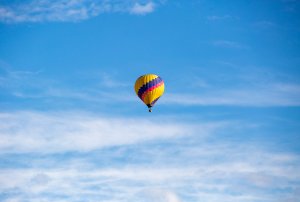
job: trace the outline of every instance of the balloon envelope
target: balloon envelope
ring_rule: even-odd
[[[162,79],[158,76],[154,74],[147,74],[142,76],[141,76],[136,80],[135,85],[135,91],[138,96],[149,108],[153,107],[157,100],[163,95],[164,91],[164,83]]]

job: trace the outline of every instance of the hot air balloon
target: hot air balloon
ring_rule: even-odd
[[[147,75],[143,75],[138,78],[135,83],[135,91],[137,95],[148,107],[150,112],[153,110],[151,109],[159,98],[163,95],[164,91],[164,83],[162,79],[158,76],[154,74],[145,74]]]

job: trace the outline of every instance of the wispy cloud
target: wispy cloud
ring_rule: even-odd
[[[185,79],[182,77],[180,82],[192,89],[192,93],[188,93],[190,89],[185,89],[186,92],[166,91],[163,97],[159,101],[160,104],[192,105],[209,106],[256,106],[260,107],[281,106],[300,106],[300,85],[296,82],[290,82],[283,76],[276,76],[269,72],[263,72],[251,67],[251,73],[243,72],[235,73],[235,78],[231,78],[244,85],[238,86],[229,84],[223,85],[222,83],[214,84],[214,79],[225,79],[223,75],[214,75],[215,78],[210,81],[199,78],[194,76],[191,81],[190,77]],[[90,83],[86,86],[82,84],[80,89],[64,84],[54,80],[45,79],[40,75],[42,71],[9,71],[0,78],[0,87],[6,92],[11,95],[21,99],[36,99],[41,101],[52,99],[55,104],[58,99],[60,103],[68,103],[70,100],[79,102],[88,105],[95,103],[105,103],[116,104],[125,102],[129,106],[139,101],[134,92],[129,82],[125,80],[118,81],[113,75],[105,73],[100,74],[92,85]],[[217,64],[232,67],[236,72],[240,69],[238,65],[223,63]]]
[[[83,20],[109,10],[109,4],[102,4],[101,6],[96,4],[91,1],[84,1],[78,0],[72,1],[68,0],[58,1],[50,1],[35,0],[27,2],[19,3],[15,3],[11,5],[3,6],[0,7],[0,18],[2,22],[31,22],[54,21],[76,21]]]
[[[211,106],[256,106],[260,107],[283,106],[300,106],[300,85],[295,84],[283,83],[276,83],[272,84],[269,84],[265,86],[254,86],[251,88],[243,88],[227,90],[212,90],[211,92],[187,94],[182,94],[170,93],[161,100],[161,103],[172,104],[194,105]]]
[[[153,12],[155,8],[155,4],[153,2],[149,2],[145,4],[135,3],[133,7],[130,9],[130,13],[139,15],[143,15]]]
[[[23,71],[12,68],[8,65],[0,64],[1,71],[0,74],[0,89],[2,89],[2,93],[22,99],[48,99],[75,100],[83,102],[109,102],[113,101],[115,102],[134,101],[133,96],[128,96],[128,87],[134,96],[134,94],[131,86],[123,80],[120,81],[114,77],[114,74],[109,74],[104,72],[95,74],[92,76],[88,75],[89,84],[92,81],[92,86],[81,84],[81,88],[74,88],[54,78],[53,79],[45,76],[42,70],[33,70]]]
[[[229,15],[209,15],[211,16],[207,16],[207,19],[210,21],[221,21],[234,19],[238,19],[238,17],[236,17]]]
[[[255,25],[253,26],[264,29],[273,28],[277,26],[277,24],[271,21],[265,20],[261,20],[263,21],[259,21],[253,24]]]
[[[104,117],[81,113],[63,113],[48,115],[37,113],[21,112],[16,114],[0,114],[0,132],[1,136],[0,145],[0,151],[5,152],[30,152],[37,151],[45,153],[49,152],[72,151],[87,151],[101,148],[109,146],[122,145],[126,145],[156,139],[172,138],[192,134],[196,131],[204,136],[215,128],[220,126],[219,124],[213,125],[208,124],[196,125],[184,123],[180,124],[169,123],[167,118],[164,123],[153,120],[146,120],[135,118],[129,119]]]
[[[182,76],[176,80],[180,85],[172,83],[168,85],[184,86],[184,88],[171,89],[167,89],[159,104],[167,104],[173,106],[179,105],[202,106],[237,106],[272,107],[300,106],[300,84],[297,77],[286,73],[283,71],[279,71],[269,67],[234,63],[226,61],[215,61],[211,66],[204,68],[199,66],[197,73],[189,74]]]
[[[300,5],[299,1],[297,0],[281,0],[282,4],[283,2],[283,8],[284,6],[283,10],[286,12],[294,12],[299,11]]]
[[[100,77],[101,83],[104,87],[113,88],[127,87],[130,86],[128,83],[126,83],[119,81],[110,74],[106,73],[101,73]]]
[[[144,4],[143,1],[134,1],[100,0],[96,1],[88,0],[64,0],[60,1],[38,0],[32,0],[21,3],[13,2],[7,5],[0,5],[0,22],[10,23],[33,22],[55,21],[66,22],[74,22],[84,20],[93,17],[97,16],[102,13],[111,12],[125,12],[139,15],[143,14],[147,14],[153,12],[156,4],[154,2],[150,1]]]
[[[239,49],[248,49],[249,47],[245,45],[235,41],[222,40],[218,40],[216,41],[215,41],[212,43],[214,46],[226,48]]]

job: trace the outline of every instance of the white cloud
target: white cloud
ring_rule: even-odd
[[[125,145],[157,139],[174,138],[193,134],[197,131],[200,135],[204,136],[216,128],[221,126],[219,123],[213,124],[205,124],[199,125],[183,123],[170,122],[167,117],[163,122],[163,116],[158,123],[155,119],[125,118],[112,118],[105,116],[97,116],[90,114],[71,112],[70,113],[64,112],[49,114],[29,112],[18,112],[14,113],[0,113],[0,151],[5,152],[41,152],[46,153],[51,152],[74,151],[87,151],[101,148],[109,146],[121,145]]]
[[[9,6],[4,6],[0,7],[0,18],[2,22],[31,22],[54,21],[77,21],[86,19],[92,16],[100,13],[105,11],[105,6],[101,7],[94,4],[90,1],[86,1],[76,0],[50,1],[34,0],[29,2],[13,4]]]
[[[123,1],[113,0],[100,0],[96,1],[88,0],[63,0],[59,1],[41,0],[32,0],[21,3],[12,3],[8,5],[0,5],[0,22],[12,23],[29,22],[42,22],[47,21],[74,22],[84,20],[93,17],[97,16],[102,13],[109,12],[125,12],[135,14],[146,14],[150,13],[154,11],[155,4],[151,1],[145,4],[139,1],[131,1],[127,0]]]
[[[140,196],[140,198],[139,196],[141,202],[154,202],[152,201],[161,202],[181,202],[181,201],[177,195],[173,192],[169,190],[159,189],[146,189],[142,191],[141,190]]]
[[[149,2],[145,4],[135,3],[134,5],[131,9],[130,11],[132,14],[143,15],[150,13],[154,11],[155,5],[153,2]]]

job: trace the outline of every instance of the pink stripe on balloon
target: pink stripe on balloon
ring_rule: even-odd
[[[146,93],[151,91],[155,89],[156,88],[161,87],[159,86],[163,85],[164,82],[162,80],[161,82],[154,86],[148,89],[143,93],[141,97],[142,97],[143,102],[146,95]]]

